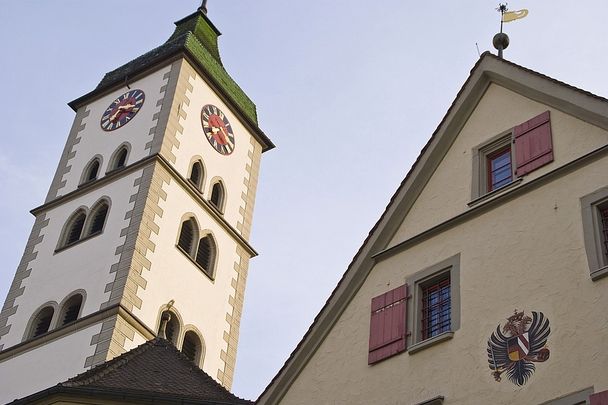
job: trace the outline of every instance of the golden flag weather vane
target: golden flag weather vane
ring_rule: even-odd
[[[507,22],[511,22],[526,17],[528,14],[528,10],[524,9],[513,11],[509,11],[508,7],[508,3],[499,3],[499,8],[495,9],[501,13],[501,34],[502,30],[503,23]]]

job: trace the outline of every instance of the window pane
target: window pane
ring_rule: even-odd
[[[510,183],[512,179],[511,152],[510,147],[488,156],[488,192]]]
[[[450,330],[451,322],[451,306],[450,279],[446,278],[436,283],[423,288],[422,307],[422,338],[426,339]]]
[[[607,259],[608,259],[608,207],[605,207],[600,209],[600,216],[602,223],[602,233],[604,249],[604,254]]]

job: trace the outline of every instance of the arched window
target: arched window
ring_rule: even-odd
[[[180,331],[180,323],[178,318],[176,314],[171,311],[164,311],[161,315],[161,322],[159,326],[159,330],[158,332],[160,336],[163,325],[163,318],[168,314],[170,318],[166,325],[165,329],[165,333],[166,339],[176,345],[177,341]]]
[[[78,319],[83,300],[83,296],[80,294],[76,294],[67,300],[61,309],[59,321],[61,326],[65,325],[74,321]]]
[[[65,229],[64,239],[61,247],[70,245],[80,240],[86,219],[86,215],[84,211],[77,211],[68,222]]]
[[[126,166],[128,155],[129,150],[127,146],[123,144],[114,154],[109,169],[110,171],[120,169]]]
[[[212,185],[211,197],[209,201],[222,213],[224,208],[225,192],[224,187],[220,181],[218,181]]]
[[[206,272],[212,278],[214,274],[216,252],[217,251],[216,244],[211,234],[208,234],[201,239],[200,240],[198,246],[195,260]]]
[[[97,157],[89,163],[85,169],[81,183],[86,183],[97,179],[100,167],[100,161]]]
[[[204,171],[202,163],[200,161],[196,161],[192,166],[189,178],[190,181],[199,191],[202,190],[202,186],[204,177]]]
[[[184,338],[181,351],[188,359],[192,361],[200,367],[201,360],[202,354],[202,345],[201,340],[197,334],[193,331],[187,331],[184,336]]]
[[[109,206],[107,202],[103,201],[96,206],[92,211],[90,215],[90,221],[87,236],[97,234],[102,232],[108,212]]]
[[[193,258],[195,257],[196,247],[198,240],[198,226],[194,218],[190,218],[182,223],[182,224],[178,241],[178,246],[188,255]]]
[[[54,313],[54,307],[48,306],[41,309],[35,317],[31,326],[29,338],[33,338],[41,335],[48,332]]]

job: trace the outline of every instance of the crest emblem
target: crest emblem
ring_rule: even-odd
[[[492,371],[493,376],[497,382],[501,382],[501,375],[506,372],[510,381],[518,386],[524,385],[533,374],[536,368],[535,363],[543,362],[549,359],[550,351],[546,346],[550,330],[549,321],[542,312],[532,312],[532,317],[525,315],[524,311],[518,312],[516,309],[514,315],[510,316],[502,328],[498,325],[495,332],[489,337],[487,350],[489,367]]]

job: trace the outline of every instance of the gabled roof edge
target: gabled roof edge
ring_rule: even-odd
[[[401,202],[404,196],[411,192],[420,192],[426,183],[420,174],[429,161],[430,154],[436,151],[439,138],[455,125],[459,114],[467,117],[459,117],[464,124],[489,85],[493,82],[508,88],[516,87],[514,91],[521,91],[511,76],[519,74],[535,80],[547,81],[569,91],[572,101],[554,98],[543,99],[542,102],[549,104],[560,110],[566,110],[597,126],[608,130],[608,99],[575,87],[509,61],[500,58],[487,51],[481,55],[441,121],[411,167],[406,176],[390,199],[383,213],[371,229],[363,243],[354,256],[343,275],[301,340],[280,369],[257,399],[256,404],[273,404],[278,403],[327,335],[335,322],[364,282],[374,263],[372,256],[375,250],[383,249],[379,246],[388,244],[396,230],[386,226],[396,213],[405,218],[407,211]],[[535,89],[533,96],[542,98],[542,91]],[[393,228],[397,227],[402,221],[395,221]],[[499,70],[505,70],[504,74],[500,74]],[[446,151],[452,143],[448,142]]]

